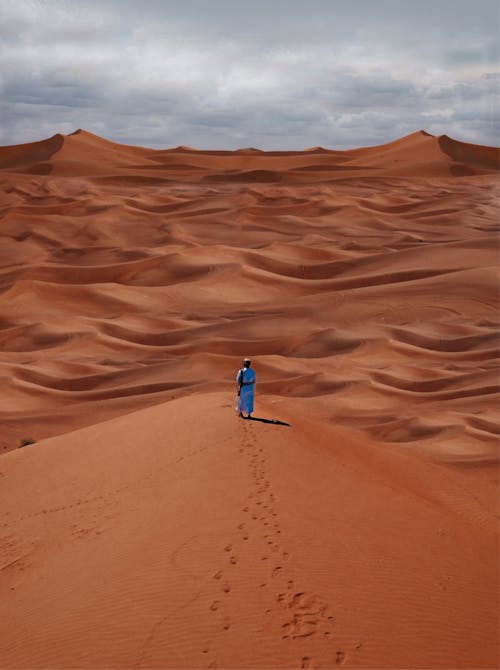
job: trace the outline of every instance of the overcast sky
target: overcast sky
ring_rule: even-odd
[[[253,146],[263,149],[301,149],[316,145],[332,148],[350,148],[385,142],[420,129],[473,143],[499,145],[499,8],[495,0],[0,0],[0,145],[40,140],[57,132],[68,133],[80,127],[118,142],[162,148],[183,144],[201,148],[235,148]]]

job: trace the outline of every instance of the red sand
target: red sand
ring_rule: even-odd
[[[0,483],[0,668],[489,668],[498,667],[498,151],[420,132],[383,146],[335,152],[316,147],[303,152],[199,151],[185,147],[161,151],[118,145],[83,131],[31,144],[0,148],[0,258],[1,434]],[[258,376],[256,416],[286,420],[294,427],[238,420],[234,412],[234,377],[243,356],[252,356]],[[37,444],[16,450],[20,439],[33,436]]]

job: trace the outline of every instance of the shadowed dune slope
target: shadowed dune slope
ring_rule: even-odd
[[[500,152],[495,147],[480,146],[468,143],[459,142],[445,135],[438,137],[440,147],[445,154],[449,155],[452,159],[468,165],[475,164],[485,168],[498,169],[500,166]]]
[[[26,168],[29,172],[29,166],[35,165],[40,162],[47,161],[62,148],[66,139],[62,134],[57,134],[52,137],[45,140],[25,144],[0,147],[0,169],[19,169]]]
[[[52,439],[6,455],[1,462],[2,488],[6,495],[1,509],[0,590],[2,663],[7,667],[222,668],[443,667],[494,667],[498,646],[498,622],[494,615],[497,591],[495,510],[481,503],[448,468],[378,444],[315,420],[297,418],[293,407],[271,396],[259,407],[262,416],[296,422],[293,427],[234,420],[226,392],[193,395]]]

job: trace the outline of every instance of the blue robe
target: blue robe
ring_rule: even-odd
[[[254,410],[254,390],[256,379],[256,372],[251,368],[243,368],[238,371],[236,379],[238,384],[242,383],[238,399],[237,408],[237,412],[243,412],[250,415]]]

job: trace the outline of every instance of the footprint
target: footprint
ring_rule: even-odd
[[[230,593],[231,591],[231,587],[227,582],[223,587],[223,591],[226,593]]]
[[[295,593],[292,597],[289,604],[289,607],[293,608],[294,607],[303,607],[302,602],[303,598],[305,594],[304,592],[298,592],[300,593]]]
[[[224,549],[224,551],[229,552],[232,550],[232,545],[227,545]]]
[[[312,667],[311,665],[312,659],[309,657],[305,656],[302,658],[301,665],[301,670],[305,670],[310,668]]]
[[[292,621],[286,623],[282,626],[283,634],[282,639],[292,639],[303,638],[312,636],[316,632],[317,624],[316,620],[312,620],[300,615],[294,615]]]
[[[230,558],[230,563],[234,565],[238,562],[236,557],[233,554]]]
[[[213,577],[215,579],[220,580],[222,578],[223,574],[224,573],[220,570],[214,574]]]
[[[282,566],[278,566],[274,568],[272,572],[272,577],[277,577],[282,571],[283,570]]]
[[[337,651],[336,654],[336,659],[335,661],[337,665],[342,665],[346,659],[346,655],[345,653],[341,651]]]
[[[215,602],[214,600],[210,606],[210,610],[215,611],[217,611],[219,607],[220,603],[220,602],[216,600]]]

